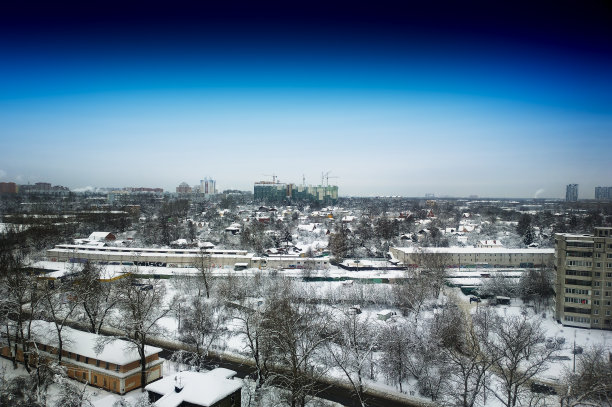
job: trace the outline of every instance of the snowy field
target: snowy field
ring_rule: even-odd
[[[546,337],[555,340],[562,338],[563,345],[555,359],[549,363],[549,368],[538,376],[538,380],[552,385],[558,384],[563,374],[572,369],[574,356],[572,350],[575,345],[586,350],[593,346],[602,346],[612,353],[612,332],[568,327],[564,327],[555,320],[553,309],[549,308],[536,313],[533,306],[526,305],[519,299],[512,299],[510,305],[489,306],[487,299],[480,303],[469,303],[469,296],[464,295],[459,288],[445,288],[439,303],[454,297],[458,299],[461,307],[472,314],[482,307],[489,307],[503,317],[527,315],[531,321],[537,321],[546,333]],[[312,277],[323,277],[337,279],[339,281],[323,281],[309,282],[301,281],[305,271],[299,270],[279,270],[275,271],[252,269],[236,272],[229,268],[213,270],[212,276],[221,277],[231,274],[239,276],[252,277],[256,275],[279,275],[297,278],[295,282],[307,292],[316,293],[316,298],[331,299],[343,292],[363,290],[378,290],[383,294],[390,291],[390,284],[361,284],[358,279],[391,279],[404,277],[404,272],[383,270],[349,271],[333,266],[326,270],[317,270],[308,274]],[[212,349],[218,352],[246,356],[246,345],[245,338],[239,334],[240,322],[231,318],[227,324],[227,332],[213,344]],[[189,268],[144,267],[106,266],[106,272],[113,276],[136,269],[138,274],[151,275],[184,276],[197,275],[197,269]],[[523,270],[502,270],[492,269],[474,270],[454,269],[450,271],[453,283],[464,279],[479,283],[483,273],[502,272],[512,278],[517,278]],[[378,325],[381,332],[386,324],[397,322],[411,324],[410,317],[394,317],[388,322],[378,320],[378,314],[388,306],[367,305],[363,307],[360,317]],[[96,407],[110,407],[121,397],[98,389],[88,388],[88,392]],[[160,322],[167,332],[167,339],[178,340],[178,320],[176,315],[164,317]],[[380,376],[377,381],[366,380],[367,387],[386,393],[400,394],[397,386],[386,383]],[[56,270],[54,276],[59,276],[72,270],[74,266],[69,263],[47,262],[38,262],[35,266]],[[407,395],[424,400],[428,399],[419,397],[416,381],[410,379],[403,383],[403,396]],[[168,299],[180,294],[180,288],[175,282],[182,279],[164,280]],[[165,362],[164,367],[164,376],[170,375],[180,369],[174,362]],[[7,375],[25,372],[21,367],[14,372],[8,360],[0,359]],[[435,310],[430,306],[423,309],[418,318],[432,318]],[[328,373],[332,378],[344,380],[343,372],[334,367]],[[130,401],[140,396],[140,389],[123,396]],[[337,310],[345,310],[349,305],[345,304],[331,307]],[[486,405],[497,406],[497,402],[491,399]],[[554,404],[558,404],[558,400],[551,400]],[[358,281],[341,281],[347,279]]]

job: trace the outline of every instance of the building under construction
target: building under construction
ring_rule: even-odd
[[[323,185],[315,186],[297,185],[290,183],[282,183],[275,181],[271,182],[267,181],[262,181],[254,183],[254,201],[267,202],[320,202],[326,204],[336,203],[338,196],[338,186],[332,185]]]

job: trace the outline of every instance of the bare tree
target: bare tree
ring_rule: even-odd
[[[191,356],[190,363],[198,369],[203,367],[205,357],[208,353],[214,342],[222,336],[226,329],[226,320],[223,307],[211,301],[205,301],[200,297],[196,297],[191,300],[190,305],[186,308],[182,324],[179,328],[179,332],[181,340],[186,343],[194,346],[195,350]]]
[[[206,298],[210,298],[210,290],[212,267],[212,255],[202,248],[195,258],[194,263],[194,267],[196,267],[199,272],[198,276],[201,283],[198,286],[198,296],[202,295],[201,294],[201,285],[203,283],[206,295]]]
[[[542,303],[548,304],[549,299],[554,296],[555,274],[553,270],[549,269],[531,269],[525,271],[520,278],[517,290],[524,302],[532,301],[534,304],[534,308],[537,314],[538,313]]]
[[[90,331],[98,334],[107,316],[116,305],[117,301],[115,286],[114,282],[110,281],[102,281],[103,279],[110,280],[109,274],[104,267],[89,262],[85,263],[80,273],[75,280],[73,294],[82,307],[90,326]]]
[[[481,295],[494,296],[500,296],[515,297],[518,290],[518,286],[515,280],[504,273],[493,273],[490,277],[482,280],[482,284],[478,291]]]
[[[413,261],[418,265],[421,271],[428,280],[432,291],[432,294],[436,299],[439,295],[446,278],[446,268],[451,264],[451,256],[447,253],[442,252],[437,249],[430,249],[430,251],[425,251],[421,250],[412,254]]]
[[[17,354],[21,350],[25,363],[25,369],[30,373],[31,343],[31,326],[32,318],[38,311],[41,300],[37,286],[39,282],[37,278],[31,271],[24,267],[22,260],[18,257],[10,255],[0,257],[0,275],[2,291],[2,306],[4,325],[9,346],[12,350],[13,367],[17,369]]]
[[[61,377],[56,378],[56,384],[58,388],[58,393],[55,399],[55,405],[65,407],[93,407],[89,394],[86,391],[87,387],[87,383],[83,384],[79,384],[65,377]]]
[[[460,336],[441,349],[441,357],[450,369],[451,374],[447,382],[447,388],[445,392],[446,398],[451,406],[472,407],[480,405],[486,405],[485,384],[494,361],[480,352],[480,341],[483,336],[482,329],[487,327],[483,324],[480,328],[473,326],[467,315],[461,313],[461,321],[455,320],[453,323],[462,328]]]
[[[499,380],[488,383],[487,387],[504,406],[511,407],[522,404],[530,395],[528,385],[535,376],[548,368],[548,362],[558,351],[557,346],[546,346],[546,339],[538,320],[530,321],[527,316],[523,316],[495,317],[488,335],[482,344],[482,351],[486,357],[492,361],[492,369]]]
[[[256,371],[256,378],[255,389],[256,393],[265,383],[268,375],[268,361],[271,348],[265,345],[266,337],[266,331],[263,317],[267,312],[264,305],[264,309],[254,308],[246,306],[238,308],[234,314],[234,318],[240,322],[240,327],[237,332],[244,337],[246,341],[245,347],[249,354],[253,359]]]
[[[98,350],[102,350],[105,344],[117,339],[122,339],[130,343],[138,352],[140,357],[141,381],[144,390],[147,369],[146,356],[146,344],[150,336],[161,336],[165,330],[159,325],[159,321],[171,312],[173,304],[164,304],[165,286],[158,279],[145,284],[138,282],[131,274],[119,280],[117,286],[119,317],[109,319],[109,325],[120,332],[119,337],[101,337]]]
[[[564,374],[563,381],[563,394],[561,395],[560,402],[561,407],[590,406],[612,406],[612,363],[606,360],[610,358],[610,352],[602,346],[598,345],[586,350],[583,354],[579,355],[576,372],[569,371]]]
[[[400,392],[403,392],[403,382],[408,378],[409,372],[408,366],[411,349],[411,345],[409,342],[410,335],[407,328],[402,324],[391,324],[384,329],[383,338],[381,341],[382,349],[382,356],[380,362],[381,367],[387,378],[393,384],[399,385]]]
[[[430,279],[421,272],[417,270],[413,270],[408,272],[407,278],[400,280],[392,286],[393,304],[402,311],[403,315],[406,316],[411,313],[416,323],[426,302],[432,298],[432,292]]]
[[[313,304],[301,302],[286,291],[271,299],[264,315],[264,327],[266,334],[265,345],[275,366],[274,372],[269,375],[272,383],[288,391],[287,402],[292,407],[304,407],[309,397],[317,393],[316,383],[325,373],[327,369],[318,361],[319,353],[333,334],[329,331],[331,326],[329,316],[326,311]]]
[[[352,386],[353,392],[361,406],[366,406],[364,378],[372,362],[372,354],[376,348],[378,337],[378,331],[368,317],[352,312],[344,312],[340,320],[334,322],[339,328],[338,343],[328,342],[327,345],[333,364],[341,370]]]

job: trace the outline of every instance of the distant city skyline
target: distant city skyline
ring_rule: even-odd
[[[0,182],[49,182],[70,187],[147,186],[173,191],[183,181],[193,186],[210,173],[220,189],[252,190],[253,184],[275,173],[283,182],[319,184],[321,171],[332,171],[341,196],[423,196],[427,194],[510,198],[564,198],[567,184],[580,184],[580,199],[594,197],[594,187],[611,184],[612,118],[612,22],[604,1],[580,5],[564,1],[529,7],[529,14],[518,5],[449,3],[440,9],[401,3],[371,8],[333,6],[289,9],[249,4],[240,9],[210,8],[203,10],[149,8],[87,9],[87,4],[70,10],[45,6],[40,9],[7,6],[0,15]]]

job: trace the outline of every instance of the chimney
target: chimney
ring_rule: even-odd
[[[175,386],[174,388],[176,393],[180,393],[182,391],[184,386],[183,387],[182,381],[177,377],[179,376],[175,376]]]

